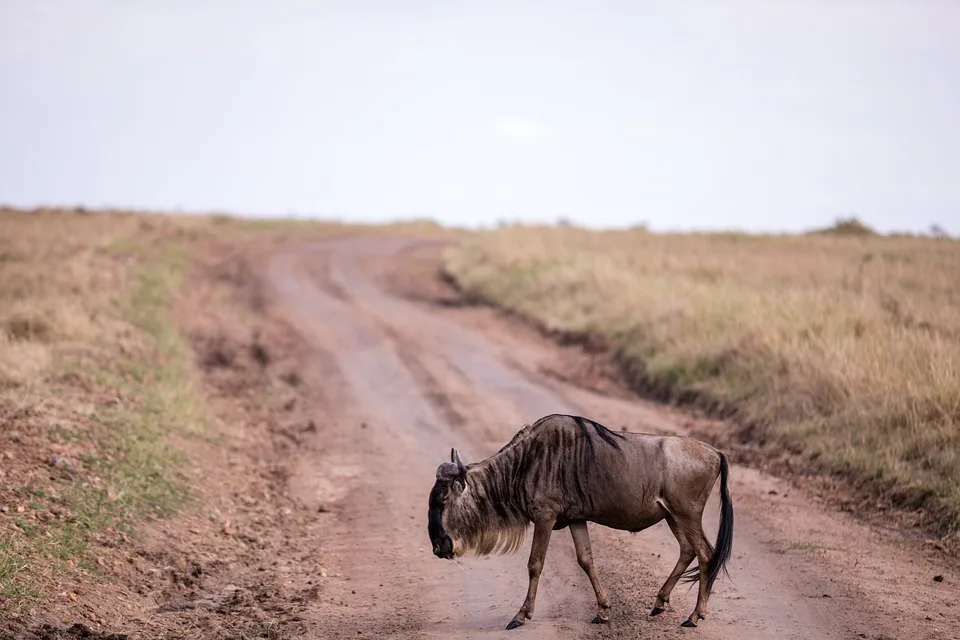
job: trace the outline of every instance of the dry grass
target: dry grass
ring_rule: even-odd
[[[548,331],[600,334],[611,338],[633,383],[677,397],[683,394],[736,410],[746,435],[774,450],[802,456],[808,467],[843,474],[856,486],[922,514],[924,525],[944,535],[960,528],[960,243],[948,239],[892,238],[867,234],[752,237],[733,234],[659,235],[639,230],[597,233],[575,229],[516,227],[485,233],[447,255],[445,269],[468,295],[518,312]]]

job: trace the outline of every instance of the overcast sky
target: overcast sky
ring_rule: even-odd
[[[552,221],[561,215],[592,226],[624,226],[646,221],[653,229],[736,228],[751,230],[796,230],[829,223],[838,215],[855,214],[880,229],[924,230],[933,222],[960,233],[960,3],[956,0],[740,0],[629,2],[436,1],[96,0],[1,0],[0,5],[0,204],[52,204],[310,215],[365,221],[425,215],[456,224],[492,223],[500,218]]]

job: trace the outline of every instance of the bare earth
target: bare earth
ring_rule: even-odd
[[[590,525],[595,561],[612,603],[609,625],[591,625],[596,601],[588,580],[579,568],[567,529],[552,534],[533,619],[515,631],[503,629],[521,605],[526,589],[526,561],[531,535],[517,555],[445,561],[433,556],[427,534],[427,500],[437,467],[455,445],[468,462],[493,454],[525,424],[549,413],[583,414],[613,429],[667,433],[708,433],[723,426],[631,397],[580,348],[560,348],[519,322],[489,309],[462,306],[436,275],[443,239],[358,235],[295,245],[285,241],[238,256],[221,246],[201,256],[179,314],[198,356],[199,374],[223,433],[216,439],[183,442],[201,473],[202,507],[145,527],[133,550],[103,545],[98,562],[112,577],[109,583],[78,590],[78,602],[65,599],[27,621],[12,621],[8,637],[25,638],[520,638],[885,639],[960,639],[960,570],[941,552],[915,538],[866,524],[792,484],[740,465],[730,468],[735,528],[729,579],[718,579],[706,619],[695,629],[679,628],[695,604],[695,585],[678,585],[672,596],[673,611],[649,618],[657,590],[677,560],[678,545],[664,522],[636,535]],[[718,527],[717,488],[703,520],[712,540]],[[232,308],[224,302],[224,286],[240,293]]]
[[[470,461],[491,455],[524,424],[553,412],[584,414],[616,429],[683,434],[690,420],[668,409],[610,393],[600,395],[560,381],[577,377],[575,362],[521,326],[483,310],[436,305],[423,290],[429,269],[416,270],[417,255],[425,266],[439,249],[435,242],[383,237],[340,239],[284,251],[270,262],[268,281],[277,294],[277,307],[306,339],[326,382],[326,405],[315,410],[323,452],[298,470],[295,486],[305,501],[332,505],[337,515],[324,536],[333,573],[325,595],[309,612],[319,637],[464,638],[682,637],[723,638],[960,638],[960,577],[912,543],[858,524],[848,515],[831,512],[787,484],[747,468],[734,467],[731,474],[736,523],[731,579],[719,581],[707,618],[696,631],[678,627],[694,606],[695,591],[682,585],[674,592],[672,611],[653,619],[647,616],[657,590],[676,560],[677,544],[664,523],[637,535],[591,526],[599,570],[614,604],[609,626],[589,625],[596,604],[589,583],[578,567],[567,531],[556,532],[551,540],[534,618],[518,631],[506,632],[503,627],[519,607],[525,592],[528,540],[519,556],[462,559],[461,566],[432,556],[426,533],[426,499],[437,465],[447,459],[452,444]],[[709,536],[714,537],[718,521],[716,492],[704,518]]]

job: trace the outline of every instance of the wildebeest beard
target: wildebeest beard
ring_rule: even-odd
[[[519,550],[530,521],[513,505],[499,501],[492,496],[501,494],[500,484],[504,477],[490,469],[479,469],[468,475],[467,489],[446,513],[446,528],[453,540],[458,555],[470,550],[479,555],[497,553],[508,554]]]

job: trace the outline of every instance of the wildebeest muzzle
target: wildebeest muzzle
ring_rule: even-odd
[[[433,546],[433,552],[438,558],[449,559],[453,559],[454,557],[452,539],[448,536],[444,535],[438,540],[434,541]]]

